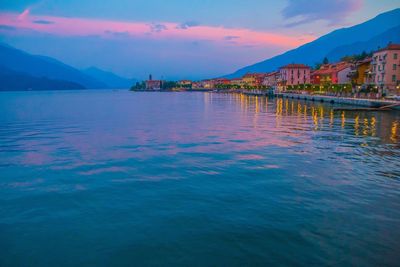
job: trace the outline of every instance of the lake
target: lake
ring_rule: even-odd
[[[333,111],[333,105],[283,99],[271,99],[233,94],[199,93],[155,93],[101,90],[83,91],[5,92],[0,94],[0,266],[312,266],[398,266],[400,259],[400,112],[352,112]]]

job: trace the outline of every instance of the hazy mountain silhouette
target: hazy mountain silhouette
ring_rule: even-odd
[[[249,72],[267,72],[275,70],[281,66],[291,63],[303,63],[312,66],[321,61],[326,56],[330,59],[335,60],[339,59],[343,56],[366,51],[376,50],[378,46],[382,47],[386,46],[389,42],[399,42],[400,36],[400,8],[384,13],[383,13],[368,21],[351,27],[338,29],[311,42],[289,51],[261,62],[243,68],[230,75],[224,76],[229,78],[240,77]]]
[[[40,78],[45,77],[49,79],[69,81],[78,84],[80,84],[87,88],[107,88],[107,85],[85,74],[80,71],[57,60],[49,57],[33,55],[17,49],[5,44],[0,44],[0,57],[1,61],[0,63],[4,68],[29,75],[33,77],[38,77]]]
[[[111,88],[122,89],[126,89],[131,87],[137,80],[133,79],[128,79],[117,75],[111,72],[105,71],[95,67],[91,67],[84,70],[82,71],[86,74],[105,84],[106,84]]]
[[[31,90],[65,90],[80,89],[84,89],[85,87],[77,83],[68,81],[59,80],[51,79],[44,77],[35,77],[28,74],[19,72],[5,68],[0,65],[0,91],[8,91]]]

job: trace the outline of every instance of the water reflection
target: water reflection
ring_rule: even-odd
[[[0,97],[0,261],[6,266],[59,266],[62,257],[69,254],[68,265],[77,266],[128,265],[133,262],[143,265],[165,265],[164,259],[170,259],[171,266],[176,266],[176,259],[182,259],[182,266],[231,266],[244,261],[250,266],[274,265],[278,262],[295,266],[297,259],[305,265],[330,266],[339,258],[343,266],[397,266],[399,253],[400,185],[399,112],[361,112],[335,111],[332,105],[294,100],[211,93],[140,93],[86,90],[74,92],[38,92],[4,93]]]
[[[300,126],[306,126],[315,131],[324,131],[329,129],[336,131],[340,128],[344,130],[346,134],[350,135],[367,137],[377,137],[380,139],[372,139],[383,143],[389,143],[398,144],[399,140],[399,131],[400,111],[381,112],[359,111],[335,111],[333,105],[315,102],[308,102],[301,100],[276,98],[268,99],[267,97],[249,96],[242,94],[227,94],[222,97],[228,98],[230,103],[234,105],[238,105],[244,114],[253,111],[255,117],[261,113],[270,114],[272,111],[275,115],[275,125],[277,129],[283,126],[290,127],[295,125]],[[205,101],[220,101],[221,97],[219,94],[208,93],[204,95]],[[292,119],[296,116],[296,122]]]

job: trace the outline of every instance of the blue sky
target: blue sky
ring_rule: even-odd
[[[94,66],[128,77],[144,78],[151,72],[153,76],[174,79],[186,78],[195,79],[218,76],[232,72],[238,68],[265,59],[312,40],[337,28],[354,25],[369,19],[380,13],[400,7],[400,0],[336,0],[331,1],[301,0],[264,1],[260,0],[201,0],[182,1],[178,0],[163,1],[159,0],[136,1],[122,0],[107,1],[99,0],[71,0],[67,1],[53,0],[24,1],[2,0],[0,4],[0,40],[31,53],[52,56],[79,69]]]

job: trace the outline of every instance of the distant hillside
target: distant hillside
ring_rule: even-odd
[[[131,87],[137,80],[124,78],[115,74],[114,73],[105,71],[95,67],[93,67],[83,70],[84,73],[107,85],[111,88],[120,89],[126,89]]]
[[[363,51],[368,52],[374,51],[378,49],[378,48],[382,48],[387,46],[389,42],[400,43],[400,26],[392,28],[385,32],[366,41],[362,42],[358,42],[348,45],[338,47],[331,51],[327,54],[327,58],[331,61],[338,61],[344,55],[349,55],[358,54]]]
[[[286,64],[293,63],[303,63],[312,66],[321,61],[326,56],[330,59],[338,59],[343,56],[351,54],[360,53],[364,50],[367,51],[375,50],[379,46],[383,47],[390,42],[398,42],[400,34],[399,28],[400,24],[400,8],[381,14],[374,18],[361,24],[347,28],[336,30],[313,41],[285,53],[246,67],[239,70],[232,74],[225,76],[229,78],[240,77],[249,72],[267,72],[272,71]]]
[[[70,81],[56,80],[43,77],[35,77],[28,74],[23,73],[14,71],[0,66],[0,91],[11,91],[34,90],[64,90],[81,89],[85,89],[85,87],[77,83],[71,82]]]
[[[105,88],[108,86],[74,68],[52,58],[48,57],[32,55],[4,44],[0,44],[0,64],[8,69],[27,74],[34,77],[45,77],[49,79],[68,81],[78,84],[80,84],[87,88]]]

